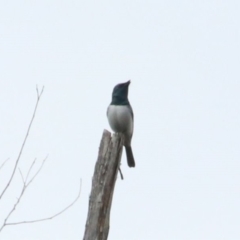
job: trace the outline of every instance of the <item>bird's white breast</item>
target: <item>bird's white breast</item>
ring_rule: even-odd
[[[118,132],[126,133],[131,136],[133,132],[133,119],[131,113],[131,111],[128,106],[122,105],[111,105],[108,107],[107,114],[108,120],[111,127],[113,131]]]

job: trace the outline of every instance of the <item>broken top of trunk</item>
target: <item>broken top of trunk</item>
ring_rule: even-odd
[[[100,145],[97,162],[96,162],[92,184],[92,188],[89,201],[89,206],[87,219],[86,223],[85,232],[83,240],[106,240],[108,236],[109,229],[110,213],[113,193],[116,180],[121,159],[122,151],[122,142],[120,134],[114,134],[111,138],[111,133],[106,130],[104,130]]]

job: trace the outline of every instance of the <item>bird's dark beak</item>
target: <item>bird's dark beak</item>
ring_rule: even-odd
[[[125,83],[127,86],[130,85],[131,81],[130,80]]]

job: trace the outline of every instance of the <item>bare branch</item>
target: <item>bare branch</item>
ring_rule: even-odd
[[[4,227],[8,225],[7,222],[10,217],[12,214],[16,209],[16,208],[20,201],[26,189],[25,184],[25,182],[22,189],[22,190],[19,197],[9,213],[8,214],[4,221],[2,227],[1,225],[0,232],[1,232]]]
[[[19,170],[23,184],[25,184],[24,178],[20,168],[17,170]]]
[[[40,167],[35,174],[26,185],[26,187],[28,187],[39,173],[43,167],[44,164],[47,159],[48,156],[46,156],[44,160],[43,159],[42,163]],[[31,171],[31,168],[28,170]],[[29,174],[30,173],[28,173],[27,178]],[[26,177],[26,181],[27,183],[27,179]]]
[[[44,87],[43,86],[40,95],[38,92],[38,86],[37,89],[37,99],[33,114],[29,125],[23,142],[21,147],[17,158],[15,164],[13,171],[8,182],[2,192],[0,196],[0,201],[6,191],[9,187],[15,174],[16,170],[22,154],[24,148],[29,135],[32,124],[36,114],[39,102],[44,89]]]
[[[76,198],[66,207],[52,216],[40,219],[33,220],[29,221],[13,222],[8,222],[11,216],[14,212],[22,199],[25,192],[29,186],[34,180],[38,175],[42,169],[47,158],[47,156],[42,162],[40,166],[33,176],[30,179],[30,176],[32,172],[37,159],[34,159],[34,160],[29,168],[25,179],[22,173],[20,168],[18,168],[23,184],[20,194],[12,208],[7,215],[3,223],[0,227],[0,232],[2,231],[4,227],[11,225],[16,225],[28,223],[32,223],[44,221],[53,219],[60,215],[66,211],[74,205],[80,197],[81,193],[82,182],[80,179],[80,186],[78,194]],[[17,168],[29,134],[36,114],[40,100],[44,90],[44,86],[39,93],[39,91],[38,86],[36,86],[37,98],[37,99],[33,113],[32,117],[28,126],[28,128],[22,144],[12,172],[8,182],[7,184],[0,195],[0,201],[1,199],[8,189],[16,173]],[[8,160],[8,159],[4,161],[4,163],[0,166],[0,170]]]
[[[5,226],[14,225],[25,224],[29,223],[33,223],[45,221],[50,220],[62,214],[63,213],[75,204],[79,198],[81,194],[82,181],[80,178],[80,184],[79,191],[77,196],[71,204],[70,204],[62,210],[59,212],[49,217],[44,218],[40,219],[27,221],[15,222],[5,223]],[[1,231],[2,227],[0,230]]]
[[[44,86],[43,86],[41,91],[39,95],[39,92],[37,84],[36,86],[37,96],[38,100],[41,96],[43,92],[44,88]]]
[[[0,170],[1,170],[5,164],[6,164],[9,159],[8,157],[2,164],[1,163]]]
[[[47,158],[47,156],[42,162],[41,166],[39,168],[35,174],[30,180],[27,184],[27,180],[29,176],[36,161],[36,159],[35,158],[29,169],[27,175],[26,179],[25,181],[22,173],[20,169],[19,170],[23,183],[22,191],[21,192],[16,202],[8,214],[4,221],[2,226],[0,228],[0,233],[4,227],[8,225],[8,223],[7,222],[10,217],[14,211],[15,211],[23,196],[25,191],[27,190],[27,188],[29,185],[35,178],[41,170]]]
[[[25,184],[27,182],[29,175],[36,161],[36,158],[35,158],[30,167],[27,174],[25,181]]]
[[[39,94],[38,87],[36,84],[37,97],[39,98]]]

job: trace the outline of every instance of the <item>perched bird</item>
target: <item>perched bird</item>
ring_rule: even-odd
[[[128,88],[130,83],[130,79],[129,81],[116,85],[113,90],[112,95],[112,100],[107,110],[107,115],[110,126],[114,132],[118,133],[122,133],[123,137],[123,145],[125,146],[127,158],[128,166],[131,167],[135,167],[135,163],[132,151],[131,145],[131,141],[133,133],[134,121],[134,117],[132,109],[130,104],[128,100]]]

